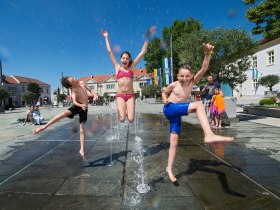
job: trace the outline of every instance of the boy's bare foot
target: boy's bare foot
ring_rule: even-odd
[[[211,135],[205,136],[204,141],[206,143],[221,142],[229,142],[234,141],[234,138],[233,137],[229,137],[223,136],[213,134]]]
[[[166,172],[168,173],[169,177],[172,182],[176,182],[177,180],[172,171],[167,169],[166,167]]]
[[[39,128],[35,128],[32,130],[33,134],[36,134],[46,129],[46,128],[47,127],[43,126]]]
[[[81,156],[84,162],[85,161],[86,161],[85,155],[83,151],[81,150],[80,149],[79,153]]]

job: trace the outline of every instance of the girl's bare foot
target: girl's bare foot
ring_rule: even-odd
[[[35,128],[32,130],[33,134],[36,134],[46,129],[46,128],[47,127],[43,126],[39,128]]]
[[[169,177],[172,182],[176,182],[177,180],[172,171],[173,170],[168,170],[168,168],[166,168],[166,172],[168,173]]]
[[[234,138],[232,137],[221,136],[219,135],[212,134],[210,135],[205,136],[204,141],[206,143],[221,142],[229,142],[234,141]]]
[[[79,153],[81,156],[83,160],[83,161],[87,161],[86,160],[85,156],[84,151],[80,150]]]

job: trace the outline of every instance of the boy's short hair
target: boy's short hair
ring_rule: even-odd
[[[69,76],[65,76],[67,77],[63,77],[61,80],[62,86],[66,88],[71,88],[71,85],[69,80]]]
[[[178,74],[179,73],[181,69],[186,69],[190,71],[192,74],[192,72],[191,68],[189,64],[185,63],[185,64],[180,65],[178,70]]]

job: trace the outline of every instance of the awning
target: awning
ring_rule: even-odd
[[[114,93],[109,93],[108,96],[112,96],[113,97],[117,95]]]

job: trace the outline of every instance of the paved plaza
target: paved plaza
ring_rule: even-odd
[[[237,140],[232,143],[204,144],[202,131],[194,113],[183,118],[183,127],[174,168],[174,172],[178,179],[179,186],[174,186],[169,179],[165,170],[167,162],[169,143],[169,124],[162,112],[162,104],[151,104],[141,102],[137,103],[137,114],[135,123],[118,123],[112,106],[90,106],[87,126],[86,151],[87,162],[81,160],[78,154],[79,144],[78,119],[64,119],[50,127],[46,131],[36,135],[31,134],[32,125],[23,126],[23,123],[17,123],[16,120],[25,116],[26,108],[18,109],[0,115],[0,210],[54,210],[65,209],[69,210],[118,209],[166,209],[170,210],[189,209],[197,210],[204,209],[235,209],[242,210],[259,209],[280,209],[280,119],[241,114],[239,115],[240,121],[220,130],[213,131],[222,135],[234,136]],[[42,107],[41,112],[47,121],[67,108],[60,108]],[[137,190],[141,183],[150,188],[149,192],[141,194]]]

